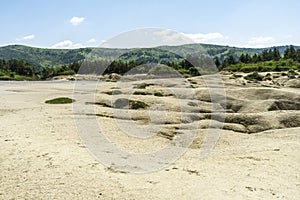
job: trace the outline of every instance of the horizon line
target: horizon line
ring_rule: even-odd
[[[288,44],[277,45],[262,47],[255,47],[239,46],[219,44],[207,43],[190,43],[178,45],[163,45],[150,47],[146,47],[120,48],[103,47],[99,46],[86,46],[74,48],[57,48],[45,47],[30,45],[22,44],[14,43],[16,44],[12,44],[0,45],[0,48],[2,48],[10,46],[23,46],[33,48],[43,49],[56,50],[72,50],[90,48],[94,48],[113,49],[138,49],[155,48],[167,46],[172,47],[178,47],[186,45],[209,45],[218,46],[235,48],[250,49],[266,49],[280,47],[292,46],[296,47],[300,47],[300,45]]]

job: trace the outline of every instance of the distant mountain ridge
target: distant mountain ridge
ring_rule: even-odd
[[[144,50],[139,48],[135,49],[121,49],[99,48],[90,48],[68,49],[55,49],[39,48],[27,46],[19,45],[10,45],[8,46],[0,47],[0,59],[6,60],[10,60],[14,59],[19,60],[23,60],[30,64],[37,70],[41,70],[48,67],[53,67],[70,64],[76,62],[81,61],[88,57],[93,50],[97,51],[98,59],[106,59],[111,60],[117,56],[121,55],[126,52],[134,50],[135,51]],[[292,45],[270,47],[268,48],[245,48],[226,46],[217,45],[209,44],[185,44],[187,45],[173,46],[169,46],[157,47],[157,49],[163,49],[169,51],[173,53],[177,53],[182,56],[186,56],[191,52],[197,53],[198,52],[205,51],[214,58],[218,57],[217,58],[221,61],[230,55],[232,55],[237,58],[243,53],[247,53],[251,55],[257,53],[261,53],[263,50],[277,48],[281,54]],[[300,46],[293,46],[296,50],[300,48]],[[150,49],[156,49],[155,47]]]

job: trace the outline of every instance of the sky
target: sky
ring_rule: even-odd
[[[122,33],[141,28],[157,28],[170,29],[177,32],[182,33],[196,42],[203,43],[225,45],[241,47],[267,47],[281,45],[300,45],[300,30],[299,13],[300,5],[299,0],[186,0],[51,0],[47,1],[35,0],[10,0],[0,2],[1,11],[0,15],[1,21],[0,46],[19,44],[47,48],[75,48],[100,45],[101,43]]]

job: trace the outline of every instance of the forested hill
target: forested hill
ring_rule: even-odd
[[[26,46],[18,45],[10,45],[8,46],[0,47],[0,60],[22,60],[29,64],[35,68],[35,70],[40,71],[45,68],[51,67],[55,67],[65,65],[84,60],[95,48],[66,49],[52,49],[38,48]],[[177,53],[181,56],[186,56],[192,52],[196,53],[204,50],[211,56],[214,58],[218,58],[221,62],[227,57],[231,55],[237,59],[243,54],[253,55],[256,53],[260,53],[264,50],[268,49],[272,49],[275,47],[267,48],[241,48],[225,46],[205,44],[186,44],[188,45],[176,46],[162,47],[163,49],[172,52],[171,54]],[[130,49],[126,50],[122,49],[115,49],[97,48],[97,59],[106,59],[110,60],[115,57],[129,51],[139,51],[139,49]],[[279,46],[275,48],[277,48],[281,54],[290,46]],[[153,48],[151,55],[154,55],[160,57],[161,51],[154,52]],[[294,46],[295,50],[300,49],[300,46]],[[141,52],[147,52],[141,49]],[[164,55],[165,54],[168,54],[165,50]]]
[[[79,61],[85,59],[85,57],[91,50],[90,48],[74,49],[50,49],[38,48],[20,45],[11,45],[9,46],[0,47],[0,59],[8,61],[9,60],[22,60],[31,65],[38,71],[48,67],[54,67]]]

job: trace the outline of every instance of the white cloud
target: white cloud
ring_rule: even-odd
[[[18,41],[26,41],[31,40],[35,38],[35,35],[32,34],[32,35],[23,36],[23,37],[15,39]]]
[[[261,48],[270,46],[274,46],[275,44],[275,39],[272,37],[266,36],[268,37],[262,36],[257,36],[259,37],[254,37],[250,38],[250,40],[248,41],[246,46],[244,47],[251,48]]]
[[[79,48],[83,47],[82,44],[78,43],[74,43],[70,40],[65,40],[60,42],[59,42],[51,46],[51,48],[64,49]]]
[[[87,43],[96,43],[97,41],[97,40],[93,38],[89,40],[88,39]]]
[[[228,38],[224,36],[220,33],[216,33],[218,32],[214,33],[206,33],[208,34],[200,33],[192,34],[188,34],[182,33],[186,36],[190,38],[196,42],[200,43],[203,42],[210,42],[223,39],[224,39]]]
[[[85,19],[84,17],[77,17],[75,16],[70,19],[70,23],[75,26],[76,26],[82,23]]]
[[[269,43],[274,41],[274,38],[272,37],[264,37],[260,36],[258,37],[252,37],[248,42],[248,44],[251,44],[256,45]]]

